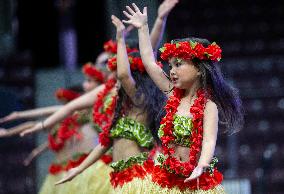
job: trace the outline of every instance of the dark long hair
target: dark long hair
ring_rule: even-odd
[[[219,63],[210,61],[211,60],[205,60],[193,59],[192,61],[199,70],[201,74],[201,80],[202,88],[209,88],[212,92],[211,96],[211,100],[217,104],[218,110],[220,118],[220,124],[223,124],[225,127],[227,132],[231,134],[238,131],[242,128],[244,119],[243,116],[243,111],[242,102],[240,98],[238,90],[230,85],[225,79],[221,71]],[[207,39],[203,39],[191,37],[191,38],[173,40],[172,43],[175,43],[183,41],[191,41],[201,43],[205,48],[211,44]]]
[[[132,105],[141,109],[141,113],[139,114],[147,113],[147,120],[151,131],[153,136],[158,143],[159,139],[157,135],[157,131],[159,127],[162,115],[159,113],[163,106],[166,99],[165,96],[154,83],[147,73],[146,71],[142,73],[137,70],[133,70],[135,71],[131,71],[132,76],[135,81],[137,90],[135,95],[136,99],[141,99],[141,103],[140,101],[139,104],[134,104],[127,95],[122,86],[118,92],[118,100],[116,106],[114,117],[112,124],[113,128],[122,114],[122,109],[126,104],[131,103]],[[140,57],[139,52],[134,52],[128,55],[135,57]]]

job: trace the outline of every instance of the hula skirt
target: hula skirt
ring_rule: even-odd
[[[107,194],[112,192],[112,188],[110,181],[109,175],[113,169],[101,160],[99,160],[71,181],[60,185],[55,186],[54,184],[64,176],[67,172],[61,172],[55,175],[49,174],[46,178],[44,183],[39,193],[40,194],[79,194],[77,193],[84,194],[93,194],[98,193]]]
[[[191,181],[187,183],[183,182],[185,178],[182,178],[177,175],[170,173],[164,169],[159,166],[155,166],[152,160],[148,160],[141,164],[134,164],[123,170],[111,173],[111,182],[114,188],[113,194],[115,193],[120,194],[146,194],[150,193],[173,194],[226,194],[225,190],[221,184],[223,177],[221,173],[214,169],[214,175],[211,175],[204,173],[196,180]]]

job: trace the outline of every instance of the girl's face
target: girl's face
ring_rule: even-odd
[[[85,92],[88,92],[92,90],[100,84],[95,80],[96,79],[91,78],[88,76],[86,76],[84,81],[83,84],[83,88]]]
[[[200,73],[196,66],[195,66],[191,60],[183,60],[179,61],[175,58],[171,58],[169,61],[170,71],[170,77],[174,87],[182,89],[187,89],[191,87],[193,83],[199,79],[200,75]]]

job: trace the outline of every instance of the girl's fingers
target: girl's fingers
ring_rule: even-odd
[[[132,14],[132,15],[136,13],[128,6],[126,6],[126,7],[130,14]]]
[[[122,22],[127,24],[131,24],[131,21],[130,20],[126,21],[128,20],[122,20]]]
[[[132,7],[133,6],[135,11],[138,12],[140,12],[139,8],[137,7],[135,3],[132,3]]]
[[[128,18],[129,18],[129,19],[133,16],[128,13],[129,12],[124,11],[123,10],[124,15]]]
[[[147,15],[147,7],[144,7],[143,10],[143,14]]]

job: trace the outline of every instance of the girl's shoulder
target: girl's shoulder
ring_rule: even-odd
[[[206,111],[213,112],[218,112],[217,104],[213,101],[211,99],[207,99],[207,101],[205,105],[205,113]]]

